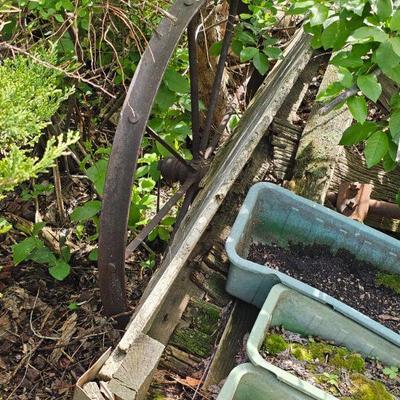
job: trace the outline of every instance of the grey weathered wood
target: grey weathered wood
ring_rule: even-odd
[[[121,400],[140,400],[144,399],[151,381],[153,373],[157,367],[165,346],[146,335],[141,333],[130,348],[120,367],[111,380],[106,385],[115,396]]]
[[[196,263],[189,264],[186,267],[174,282],[168,295],[157,314],[148,332],[148,335],[166,345],[170,337],[187,306],[191,297],[201,297],[205,292],[195,284],[191,279],[191,275],[195,271]]]
[[[105,398],[102,394],[98,385],[94,382],[89,382],[83,386],[83,389],[86,394],[89,398],[91,400],[105,400]]]
[[[135,313],[123,337],[101,370],[99,376],[105,380],[110,380],[120,367],[128,351],[140,333],[148,330],[159,309],[177,276],[212,219],[229,189],[248,160],[257,144],[267,129],[276,113],[284,101],[292,86],[311,57],[310,38],[300,30],[286,50],[284,59],[278,62],[273,69],[246,112],[234,133],[216,156],[207,174],[200,185],[202,189],[196,198],[191,210],[186,216],[162,264],[145,293],[138,309]]]
[[[382,88],[382,93],[380,98],[379,99],[380,102],[387,111],[390,111],[391,107],[390,106],[390,99],[394,94],[399,93],[399,85],[387,77],[383,74],[380,74],[378,79],[381,84]]]
[[[303,133],[296,156],[296,162],[292,182],[292,186],[296,193],[320,203],[323,204],[328,190],[334,169],[336,160],[343,150],[338,144],[344,130],[351,125],[353,118],[346,105],[338,110],[334,110],[325,115],[321,115],[318,111],[320,107],[317,103],[313,109],[305,127]],[[331,83],[337,80],[336,68],[330,64],[327,69],[321,84],[319,92],[323,90]]]
[[[234,368],[237,363],[235,359],[236,356],[243,347],[243,338],[247,332],[249,333],[257,317],[259,311],[256,308],[237,300],[234,306],[223,333],[216,352],[210,367],[202,388],[205,389],[212,385],[219,384],[222,380],[226,378],[230,371]]]
[[[202,360],[202,359],[196,356],[187,353],[173,346],[169,345],[166,349],[161,360],[160,365],[163,369],[168,369],[166,370],[172,371],[182,376],[191,376],[198,368]]]

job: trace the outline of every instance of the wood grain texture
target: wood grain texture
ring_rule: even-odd
[[[296,160],[293,177],[294,186],[294,191],[298,194],[317,202],[323,204],[329,187],[337,158],[343,150],[339,143],[345,129],[351,125],[353,119],[351,114],[346,105],[338,110],[334,110],[325,115],[319,113],[320,104],[316,104],[313,109],[305,127],[299,145],[296,156]],[[319,93],[323,91],[327,86],[337,80],[336,67],[329,65],[320,86]]]

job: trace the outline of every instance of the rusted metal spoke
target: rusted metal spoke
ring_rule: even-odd
[[[164,147],[176,158],[189,170],[194,173],[196,172],[195,168],[190,165],[176,150],[157,134],[153,129],[148,126],[147,125],[146,130],[146,131],[152,138],[156,140]]]
[[[171,209],[179,200],[192,185],[196,179],[193,175],[186,180],[186,181],[179,189],[164,205],[160,210],[135,238],[128,245],[125,252],[125,258],[129,257],[132,253],[143,241],[149,234],[162,220],[168,214]]]
[[[233,34],[235,17],[236,17],[239,0],[231,0],[230,6],[229,15],[220,55],[213,84],[204,127],[202,134],[200,146],[200,153],[206,149],[211,128],[214,114],[217,105],[225,63]]]
[[[198,159],[200,156],[200,122],[199,101],[198,78],[198,65],[196,43],[196,31],[198,16],[196,15],[191,21],[188,26],[188,37],[189,59],[190,86],[191,102],[191,110],[192,132],[193,143],[192,150],[194,159]]]
[[[188,190],[182,205],[180,208],[176,219],[174,228],[173,233],[171,236],[173,237],[183,219],[187,212],[198,190],[198,183],[194,183]]]

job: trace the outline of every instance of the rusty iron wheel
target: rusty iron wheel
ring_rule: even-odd
[[[180,199],[184,197],[174,229],[179,225],[188,209],[198,189],[198,184],[204,173],[205,159],[210,155],[210,149],[213,145],[209,140],[213,117],[217,103],[225,64],[232,36],[239,0],[231,0],[228,19],[205,119],[204,126],[200,127],[196,42],[197,16],[201,7],[205,4],[206,0],[176,0],[157,28],[143,55],[132,80],[122,108],[112,148],[106,180],[100,222],[99,253],[98,263],[100,292],[105,315],[116,318],[121,327],[128,322],[128,305],[125,287],[125,260],[160,222]],[[153,103],[169,61],[186,28],[188,40],[191,108],[193,162],[189,163],[185,160],[147,125]],[[180,181],[181,185],[178,191],[174,194],[135,238],[132,242],[126,245],[129,209],[139,149],[145,132],[155,140],[159,141],[169,151],[173,158],[163,159],[158,167],[170,181]]]

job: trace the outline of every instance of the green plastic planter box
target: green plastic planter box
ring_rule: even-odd
[[[255,367],[251,364],[242,364],[232,370],[218,396],[216,400],[305,400],[310,398],[300,391],[282,382],[272,373],[264,369]]]
[[[275,375],[277,379],[302,392],[306,395],[305,399],[313,399],[336,400],[337,398],[326,392],[269,363],[263,359],[258,350],[262,347],[267,331],[274,326],[282,326],[288,330],[304,335],[317,336],[323,339],[335,341],[336,344],[345,346],[352,351],[358,352],[364,356],[375,357],[390,366],[400,366],[400,348],[379,335],[364,327],[328,306],[283,285],[279,284],[273,287],[261,310],[247,342],[247,353],[253,365],[264,369]]]
[[[387,328],[351,307],[319,290],[274,269],[246,260],[250,245],[254,242],[268,243],[275,242],[285,245],[289,241],[306,244],[318,243],[329,246],[332,250],[345,249],[354,254],[357,258],[367,260],[383,270],[400,273],[400,241],[346,217],[336,212],[297,195],[276,185],[268,183],[258,183],[251,188],[240,210],[226,243],[226,250],[231,263],[226,288],[229,293],[260,308],[274,285],[281,283],[323,303],[331,305],[334,309],[351,318],[372,331],[400,346],[400,335]]]

